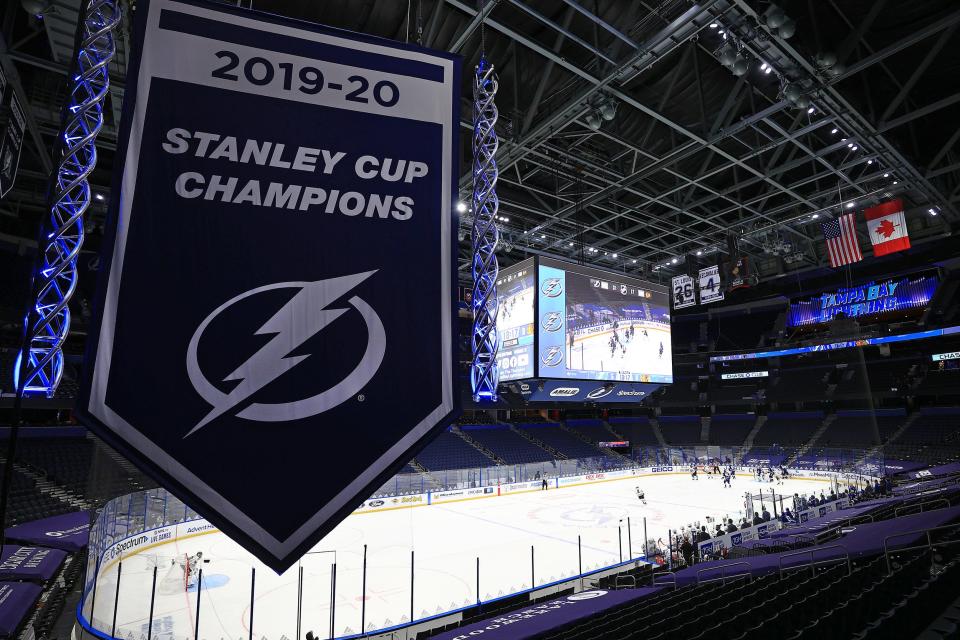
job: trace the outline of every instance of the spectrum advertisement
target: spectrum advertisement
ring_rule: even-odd
[[[551,378],[666,383],[672,382],[672,359],[668,288],[619,274],[540,257],[537,269],[537,325],[538,330],[537,365],[540,378]]]

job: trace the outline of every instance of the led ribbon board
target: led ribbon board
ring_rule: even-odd
[[[915,276],[889,280],[850,288],[844,288],[804,300],[791,303],[788,313],[787,325],[791,327],[817,324],[830,321],[840,313],[850,318],[868,316],[888,312],[920,307],[928,304],[936,290],[938,282],[935,276]]]
[[[456,215],[452,208],[457,182],[459,59],[448,54],[197,0],[141,0],[137,6],[134,41],[139,43],[130,66],[98,304],[79,409],[84,422],[274,570],[286,569],[405,463],[420,446],[451,420],[457,409],[453,320],[456,312]]]
[[[710,357],[710,362],[723,362],[788,356],[850,348],[894,343],[917,340],[960,334],[960,326],[945,327],[946,328],[888,336],[851,340],[792,348],[715,356]]]

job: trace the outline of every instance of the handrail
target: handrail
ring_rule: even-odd
[[[665,586],[669,584],[673,585],[675,591],[678,587],[676,579],[676,574],[671,571],[666,571],[668,572],[655,573],[652,575],[652,579],[651,586]],[[659,581],[658,578],[664,577],[668,576],[672,577],[672,581],[666,582]]]
[[[749,569],[751,566],[747,561],[740,561],[733,563],[710,567],[698,570],[696,574],[697,585],[718,580],[721,580],[724,585],[727,577],[736,577],[745,575],[749,577],[752,582],[753,576]],[[748,567],[748,572],[735,574],[731,576],[727,576],[725,569],[736,565],[745,565]],[[720,578],[713,578],[701,581],[700,574],[709,571],[715,571],[719,569],[721,573]]]
[[[938,503],[945,503],[947,507],[951,507],[951,502],[946,498],[938,498],[933,500],[929,500],[921,503],[903,506],[895,509],[894,517],[898,517],[901,513],[903,511],[920,507],[919,514],[924,512],[923,506]]]
[[[815,540],[836,532],[844,527],[853,525],[855,521],[867,520],[871,523],[876,522],[875,515],[868,513],[858,514],[829,525],[818,533],[812,535]]]
[[[635,576],[628,574],[616,574],[614,583],[615,589],[628,588],[636,588],[636,580]]]
[[[819,561],[819,562],[814,561],[814,552],[823,551],[834,548],[843,550],[843,557],[845,558],[849,576],[852,572],[852,567],[851,560],[848,549],[845,546],[838,544],[821,547],[815,547],[781,555],[778,561],[778,572],[781,579],[784,571],[783,563],[784,559],[788,557],[810,554],[810,563],[811,575],[815,574],[815,567],[819,565],[838,562],[842,558],[833,558]],[[805,564],[800,564],[786,567],[786,569],[794,569],[808,566]]]
[[[888,571],[888,575],[892,575],[892,571],[890,561],[890,555],[891,551],[899,551],[899,552],[933,548],[934,544],[931,537],[931,533],[935,531],[960,528],[960,522],[951,524],[943,525],[937,527],[924,529],[918,529],[894,534],[887,536],[883,539],[883,545],[884,555]],[[888,541],[894,538],[917,534],[924,534],[927,540],[927,544],[918,546],[896,548],[892,550],[888,548]],[[960,544],[960,540],[938,542],[937,544],[948,546],[952,544]]]

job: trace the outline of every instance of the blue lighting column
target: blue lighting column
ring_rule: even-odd
[[[495,103],[498,81],[492,66],[483,55],[475,71],[473,90],[473,185],[472,204],[473,214],[472,239],[473,315],[472,338],[471,385],[474,401],[496,400],[499,375],[497,364],[499,341],[496,326],[499,305],[496,287],[498,264],[496,254],[499,233],[496,222],[499,204],[496,189],[498,174],[496,159],[498,140],[495,130],[498,114]]]
[[[79,25],[80,45],[72,71],[73,83],[64,119],[60,142],[61,155],[51,187],[51,212],[41,237],[39,263],[33,288],[35,304],[26,319],[26,338],[23,349],[16,359],[14,375],[15,385],[20,393],[53,395],[62,378],[63,368],[62,347],[69,333],[71,317],[68,305],[78,283],[77,261],[84,239],[83,216],[90,203],[91,193],[88,177],[98,161],[95,142],[103,124],[103,106],[109,90],[109,64],[115,53],[114,31],[121,18],[117,0],[88,0]],[[27,355],[26,362],[21,362],[25,351]]]

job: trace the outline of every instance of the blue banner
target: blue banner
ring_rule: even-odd
[[[379,486],[455,415],[456,213],[460,67],[457,56],[198,0],[138,2],[136,17],[136,54],[130,68],[97,310],[80,406],[83,421],[277,572],[287,568]]]
[[[786,326],[794,327],[828,322],[839,314],[850,318],[868,316],[894,311],[924,307],[928,304],[935,292],[938,284],[937,276],[912,276],[832,291],[804,300],[790,303]]]

